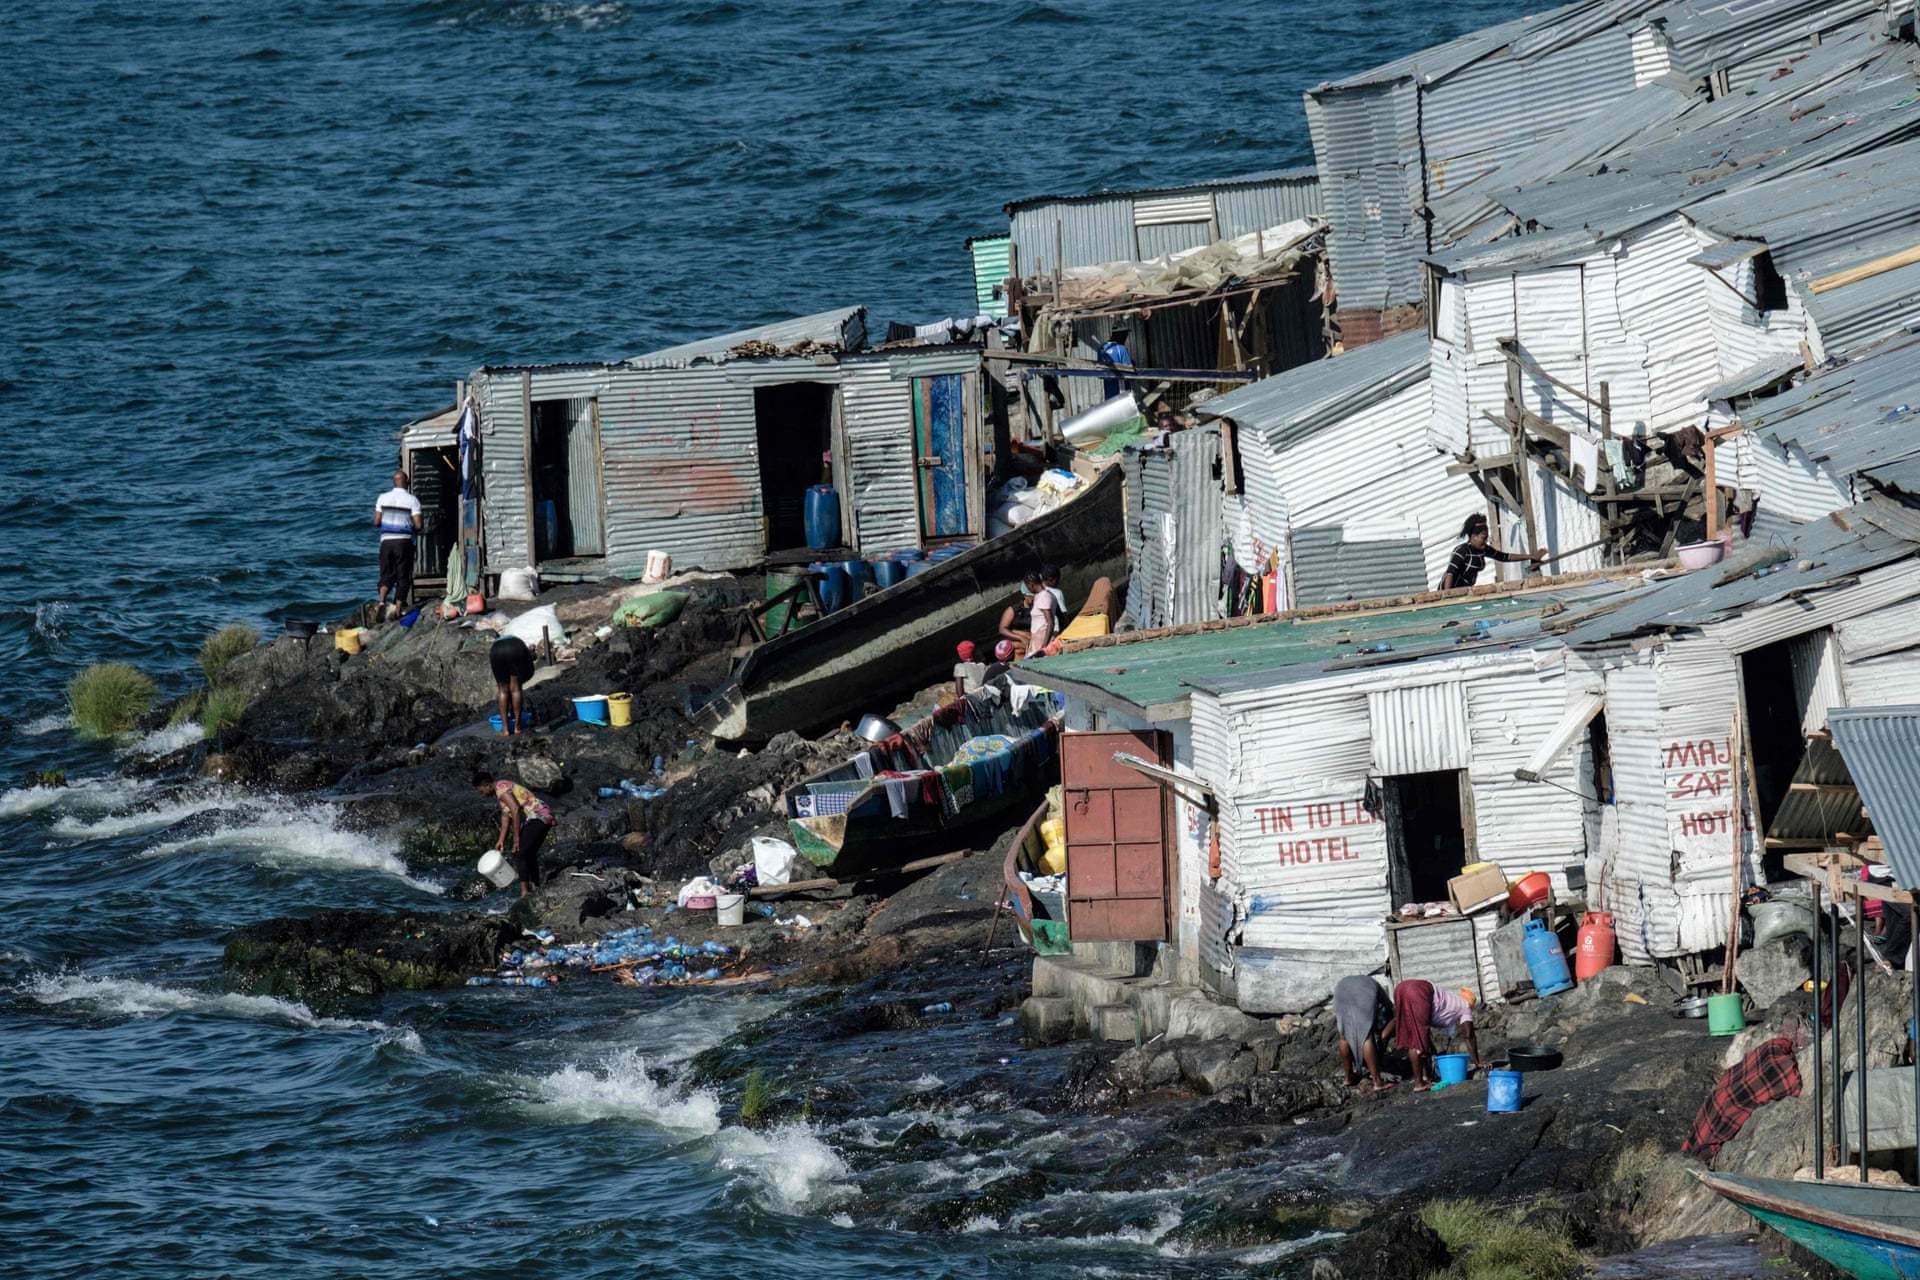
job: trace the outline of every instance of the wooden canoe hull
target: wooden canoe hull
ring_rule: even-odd
[[[960,848],[987,823],[1005,823],[1009,814],[1026,810],[1041,787],[1015,788],[970,805],[956,818],[942,822],[933,812],[902,820],[889,817],[859,818],[839,823],[821,819],[788,819],[789,833],[797,851],[811,863],[843,880],[853,875]]]
[[[1920,1190],[1848,1183],[1816,1183],[1767,1178],[1700,1174],[1700,1181],[1759,1220],[1856,1280],[1920,1280]]]
[[[1016,529],[872,595],[801,630],[765,642],[748,655],[730,681],[696,714],[696,722],[712,736],[728,741],[760,742],[780,732],[827,727],[868,710],[884,710],[891,696],[924,688],[951,672],[960,640],[984,641],[996,635],[1000,613],[1019,591],[1024,575],[1045,563],[1059,566],[1069,600],[1084,598],[1096,580],[1105,576],[1120,585],[1126,574],[1123,483],[1119,467],[1110,467],[1080,496]]]

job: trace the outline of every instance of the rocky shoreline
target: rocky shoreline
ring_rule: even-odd
[[[1430,1223],[1433,1202],[1469,1199],[1589,1259],[1685,1237],[1750,1230],[1749,1220],[1696,1185],[1679,1145],[1729,1056],[1728,1043],[1664,1012],[1670,995],[1653,971],[1618,968],[1560,998],[1485,1010],[1478,1034],[1490,1058],[1508,1041],[1562,1044],[1566,1065],[1532,1077],[1519,1115],[1488,1116],[1479,1082],[1432,1096],[1350,1090],[1340,1082],[1329,1013],[1265,1022],[1253,1038],[1021,1045],[1015,1012],[1030,988],[1031,956],[1003,919],[989,948],[1004,842],[906,883],[873,882],[785,900],[733,930],[670,904],[683,879],[737,866],[752,835],[779,829],[769,806],[784,786],[852,750],[843,730],[813,741],[787,734],[754,753],[718,749],[690,728],[689,707],[725,675],[733,606],[753,597],[751,582],[691,583],[686,611],[665,628],[619,628],[528,690],[539,731],[516,740],[489,733],[488,634],[445,624],[381,628],[361,655],[281,637],[234,661],[228,679],[248,701],[238,730],[139,766],[146,772],[330,800],[352,828],[392,836],[411,870],[454,871],[449,896],[471,908],[401,913],[338,909],[261,921],[235,932],[223,956],[232,986],[331,1009],[379,1000],[385,992],[453,987],[490,970],[535,928],[565,944],[630,928],[731,949],[715,988],[780,996],[776,1010],[695,1059],[680,1087],[714,1087],[746,1124],[880,1125],[887,1135],[848,1157],[875,1170],[843,1212],[904,1229],[1072,1231],[1039,1211],[1075,1196],[1138,1197],[1148,1236],[1166,1250],[1270,1249],[1277,1265],[1311,1267],[1316,1278],[1492,1274]],[[545,852],[549,880],[533,898],[508,908],[470,868],[493,837],[493,815],[466,785],[476,765],[519,778],[553,797],[562,818]],[[1806,1150],[1806,1096],[1760,1111],[1717,1166],[1790,1175]],[[896,1171],[940,1156],[980,1165],[982,1141],[1025,1152],[1018,1165],[946,1191],[897,1185]],[[634,695],[634,726],[617,734],[573,722],[567,698],[610,687]],[[589,636],[620,595],[580,588],[552,595],[578,636]],[[1797,991],[1776,1002],[1741,1045],[1805,1012],[1811,998]],[[1158,1236],[1149,1206],[1199,1190],[1198,1200]],[[1872,1012],[1884,1033],[1905,990],[1883,979]],[[666,788],[653,802],[598,794],[636,777]],[[1534,1270],[1499,1274],[1566,1275],[1546,1256]],[[578,970],[565,981],[608,982],[612,977]]]

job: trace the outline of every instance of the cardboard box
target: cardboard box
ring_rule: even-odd
[[[1488,866],[1450,879],[1448,883],[1449,898],[1455,910],[1465,914],[1481,908],[1496,899],[1504,899],[1509,889],[1504,875],[1497,867]]]

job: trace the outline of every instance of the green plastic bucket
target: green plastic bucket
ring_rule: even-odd
[[[1707,1004],[1709,1034],[1716,1036],[1730,1036],[1738,1033],[1745,1028],[1743,996],[1735,994],[1710,995]]]

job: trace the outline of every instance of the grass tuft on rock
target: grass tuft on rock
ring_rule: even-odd
[[[70,712],[77,732],[89,738],[108,738],[133,730],[152,705],[156,689],[152,680],[136,668],[125,663],[97,663],[79,672],[68,684],[67,695]]]
[[[1446,1273],[1457,1280],[1570,1280],[1583,1269],[1578,1253],[1561,1234],[1524,1222],[1524,1209],[1487,1207],[1471,1200],[1443,1200],[1428,1204],[1420,1217],[1441,1239],[1456,1260]]]
[[[208,690],[201,709],[200,720],[207,737],[216,738],[238,726],[247,704],[247,699],[240,690],[229,687],[219,687]]]
[[[758,1127],[768,1119],[774,1098],[773,1087],[760,1069],[756,1068],[749,1072],[744,1081],[739,1111],[739,1117],[742,1124],[748,1128]]]
[[[245,624],[230,624],[209,636],[203,642],[198,653],[198,662],[210,686],[218,685],[224,673],[233,660],[253,650],[259,642],[259,634],[254,628]]]
[[[200,718],[206,698],[205,690],[195,690],[189,694],[179,699],[170,710],[167,721],[167,727],[172,728],[191,722],[197,722]]]

